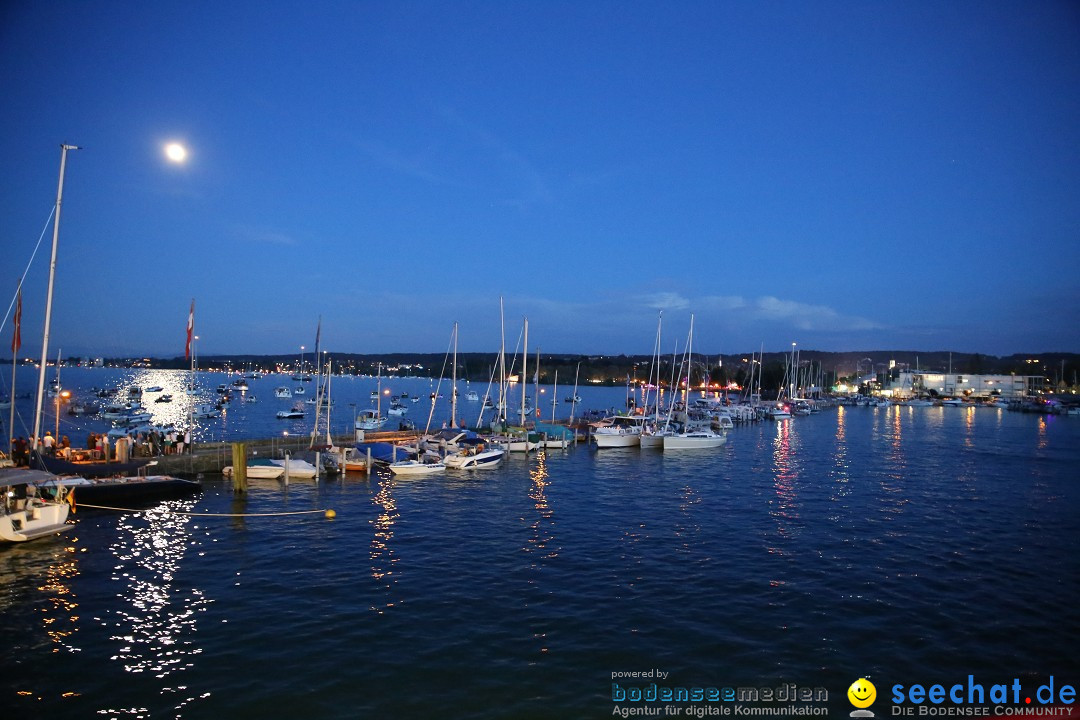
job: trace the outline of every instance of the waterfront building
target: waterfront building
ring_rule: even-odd
[[[1005,399],[1015,399],[1038,394],[1042,389],[1044,381],[1043,376],[1035,376],[1008,374],[1002,375],[980,375],[965,373],[921,372],[907,370],[894,370],[887,374],[881,392],[883,396],[904,399],[917,396],[956,397],[975,399],[986,399],[998,397]]]

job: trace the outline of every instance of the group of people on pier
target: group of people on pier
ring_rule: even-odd
[[[68,436],[64,435],[58,440],[48,430],[41,439],[40,450],[43,455],[69,460],[89,460],[98,461],[109,458],[124,462],[133,457],[147,457],[191,453],[191,429],[183,430],[169,428],[164,430],[152,429],[146,432],[137,432],[119,436],[113,440],[107,434],[90,432],[87,437],[85,449],[73,448]],[[10,438],[11,460],[18,467],[25,467],[29,465],[31,451],[36,445],[34,437],[28,438],[21,436]]]

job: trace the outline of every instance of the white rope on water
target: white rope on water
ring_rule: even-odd
[[[76,501],[75,508],[79,507],[137,513],[153,510],[194,517],[269,517],[298,515],[320,513],[333,517],[336,513],[330,509],[321,509],[301,511],[276,512],[264,513],[200,513],[174,510],[167,508],[126,508],[88,504]]]

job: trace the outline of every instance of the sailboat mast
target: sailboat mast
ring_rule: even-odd
[[[661,338],[662,318],[663,310],[659,311],[657,334],[654,346],[654,351],[651,363],[648,382],[650,387],[647,389],[643,404],[645,414],[648,414],[649,408],[649,398],[652,387],[656,388],[656,412],[659,413],[659,400],[660,392],[659,388],[660,376],[660,358]],[[655,367],[655,386],[653,380]]]
[[[505,422],[506,414],[506,406],[507,382],[505,364],[505,325],[503,299],[500,295],[500,324],[501,340],[499,360],[500,383],[499,388],[499,401],[495,416],[497,421]]]
[[[46,368],[50,335],[51,317],[57,257],[59,230],[67,150],[80,149],[76,146],[61,144],[62,151],[56,202],[49,277],[42,346],[35,413],[34,430],[33,438],[35,451],[41,448],[41,428]]]
[[[687,363],[687,410],[689,406],[689,400],[692,383],[692,345],[694,317],[691,313],[687,353],[688,360]]]
[[[14,326],[12,342],[12,378],[10,390],[9,434],[9,457],[13,457],[14,427],[15,410],[17,358],[18,351],[21,345],[22,286],[23,279],[20,277],[17,293],[17,306],[14,321]]]
[[[558,372],[557,367],[555,371],[552,399],[552,417],[551,422],[554,423],[555,422],[555,418],[557,399],[557,390]]]
[[[581,361],[578,361],[575,373],[574,391],[571,404],[571,412],[569,422],[573,424],[577,400],[578,384]]]
[[[454,347],[453,352],[452,382],[451,399],[451,427],[457,427],[457,401],[458,397],[457,388],[457,376],[456,372],[457,366],[458,334],[458,323],[455,322],[453,328]]]
[[[328,358],[326,369],[327,376],[325,383],[325,389],[327,425],[327,445],[333,448],[333,443],[331,431],[331,414],[330,391],[330,387],[332,372],[332,360]]]
[[[537,352],[536,365],[534,371],[534,405],[537,411],[536,413],[536,417],[540,418],[539,406],[540,408],[539,387],[539,376],[540,354],[540,348],[538,345]]]
[[[523,362],[521,378],[522,393],[521,410],[521,425],[525,426],[525,409],[527,378],[528,337],[528,321],[527,316],[524,319],[524,334],[523,357]]]

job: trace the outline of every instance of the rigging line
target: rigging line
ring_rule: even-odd
[[[25,269],[20,277],[20,288],[28,272],[39,249],[55,213],[56,207],[54,203],[48,218],[39,238],[29,261]],[[7,311],[2,322],[0,322],[0,333],[5,328],[7,322],[10,317],[18,295],[12,297]]]

